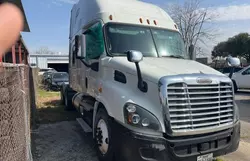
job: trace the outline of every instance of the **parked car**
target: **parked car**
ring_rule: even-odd
[[[58,72],[53,68],[41,68],[38,74],[40,76],[44,74],[46,72]]]
[[[231,68],[230,67],[227,67],[223,68],[215,69],[226,75],[229,76]],[[234,69],[234,73],[239,71],[243,69],[243,67],[235,67]]]
[[[239,71],[233,74],[232,79],[234,86],[235,93],[238,89],[250,89],[250,66],[248,66]]]
[[[67,84],[69,81],[69,77],[68,73],[64,72],[53,72],[52,74],[51,72],[51,76],[52,77],[48,78],[47,89],[49,90],[53,90],[57,91],[61,89],[61,87],[63,84]]]
[[[54,74],[54,71],[46,71],[48,72],[44,72],[43,75],[42,80],[42,84],[46,85],[48,82],[49,78],[51,78],[53,72]]]

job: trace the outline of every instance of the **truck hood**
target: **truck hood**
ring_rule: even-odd
[[[161,77],[166,76],[182,74],[191,74],[195,73],[212,74],[217,75],[224,76],[223,74],[216,70],[212,68],[192,60],[188,60],[171,58],[161,58],[149,57],[145,57],[142,59],[144,60],[139,63],[141,71],[143,78],[152,82],[157,83]],[[137,74],[135,64],[128,61],[126,57],[114,57],[109,60],[108,66],[112,67],[114,69],[129,73],[135,75]]]

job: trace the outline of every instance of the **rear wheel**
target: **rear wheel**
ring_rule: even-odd
[[[68,93],[68,91],[66,87],[63,97],[64,99],[64,106],[65,104],[64,109],[67,110],[72,110],[73,108],[73,106],[71,98],[69,98]]]
[[[113,161],[114,159],[114,153],[112,143],[112,130],[110,125],[111,123],[111,121],[107,113],[104,109],[99,109],[96,116],[95,125],[95,142],[96,144],[98,157],[100,161]]]
[[[45,86],[46,90],[46,91],[50,91],[50,88],[48,84]]]
[[[65,100],[64,101],[65,97],[64,99],[63,89],[61,89],[60,92],[60,100],[61,104],[65,105],[64,104]]]

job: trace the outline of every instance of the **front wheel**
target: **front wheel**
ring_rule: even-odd
[[[113,161],[114,159],[114,153],[112,143],[112,136],[111,134],[112,132],[110,124],[111,124],[111,121],[107,113],[104,109],[99,109],[96,116],[95,123],[95,141],[97,149],[97,154],[100,161]]]
[[[66,88],[64,95],[64,108],[67,112],[68,111],[73,109],[73,106],[71,98],[68,97],[68,92]]]
[[[60,94],[60,102],[63,106],[65,102],[65,99],[63,93],[63,89],[61,89]]]

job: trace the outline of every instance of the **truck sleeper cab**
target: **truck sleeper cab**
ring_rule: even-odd
[[[99,159],[103,161],[111,161],[115,159],[121,161],[156,161],[176,161],[211,160],[215,157],[235,151],[238,147],[240,128],[238,109],[235,103],[232,82],[228,77],[213,69],[192,60],[190,55],[187,51],[176,25],[165,11],[154,5],[134,0],[80,0],[73,8],[71,12],[69,49],[70,54],[69,75],[69,85],[65,85],[62,89],[62,97],[68,109],[73,104],[83,116],[84,120],[91,126]]]

